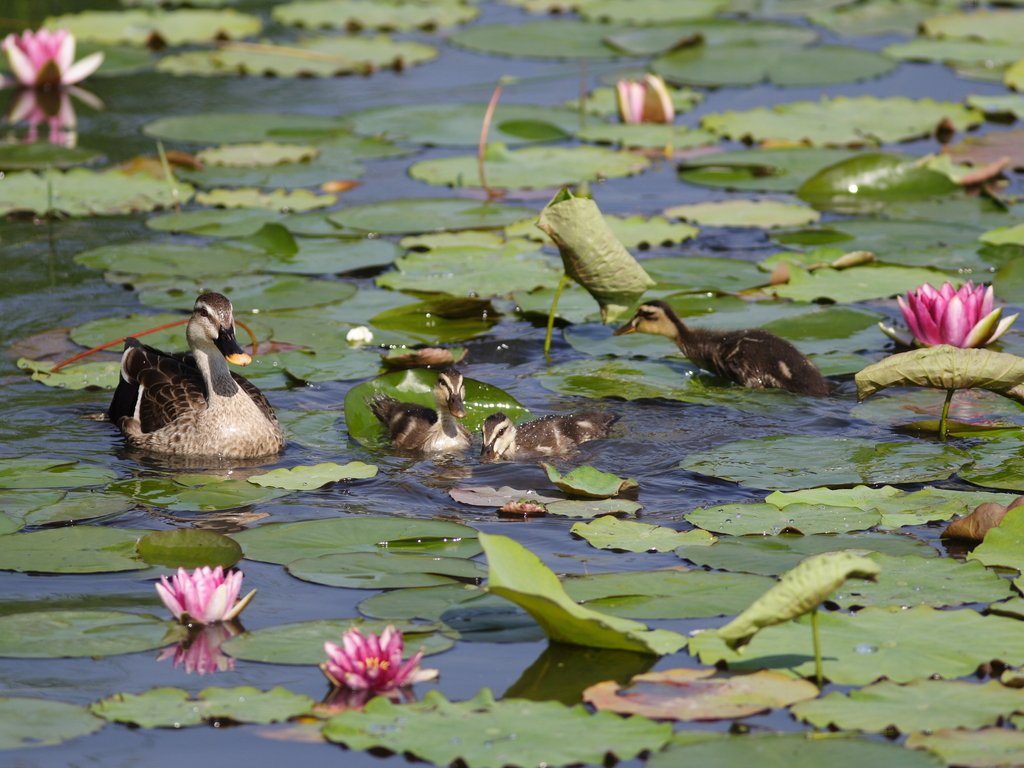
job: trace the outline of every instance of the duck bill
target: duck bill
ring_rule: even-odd
[[[628,323],[615,331],[611,334],[614,336],[619,336],[633,333],[637,332],[635,327],[632,323]]]
[[[227,328],[222,327],[216,342],[216,345],[229,363],[242,366],[248,365],[251,361],[251,357],[240,347],[237,341],[233,327]]]
[[[466,412],[463,399],[457,395],[453,395],[448,401],[448,409],[455,418],[463,418],[466,416]]]
[[[489,444],[488,445],[484,445],[481,454],[481,459],[485,461],[492,461],[497,459],[498,455],[493,445]]]

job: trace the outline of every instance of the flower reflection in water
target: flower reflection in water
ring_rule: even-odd
[[[40,126],[46,126],[46,140],[53,144],[71,148],[77,146],[77,117],[70,96],[74,96],[96,110],[101,110],[104,106],[101,100],[88,91],[75,87],[46,89],[21,89],[15,94],[5,119],[8,124],[13,125],[23,122],[29,124],[23,143],[34,143],[41,140]]]
[[[172,657],[175,670],[182,664],[187,675],[196,672],[200,675],[234,670],[235,659],[224,654],[220,649],[222,643],[240,633],[243,628],[236,622],[228,622],[208,625],[192,631],[187,638],[175,645],[162,649],[156,661],[163,661]]]

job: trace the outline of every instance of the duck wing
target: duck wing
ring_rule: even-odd
[[[143,344],[133,337],[125,340],[125,351],[122,359],[120,380],[107,415],[116,424],[125,416],[138,416],[143,433],[153,432],[183,417],[189,418],[207,407],[205,385],[200,372],[185,354],[170,354]]]

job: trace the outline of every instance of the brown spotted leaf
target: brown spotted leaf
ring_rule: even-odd
[[[1020,496],[1007,507],[994,502],[987,502],[980,505],[970,514],[951,523],[942,533],[942,538],[955,538],[976,541],[982,541],[989,530],[998,526],[1009,510],[1024,504],[1024,496]]]

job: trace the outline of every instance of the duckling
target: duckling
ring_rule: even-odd
[[[456,420],[466,416],[464,404],[465,389],[463,376],[456,368],[450,367],[440,371],[433,390],[436,410],[417,404],[401,402],[387,395],[378,395],[367,400],[367,405],[377,418],[385,425],[393,446],[402,450],[430,453],[461,451],[471,447],[471,436],[467,429]]]
[[[482,458],[490,460],[500,458],[513,459],[570,452],[583,442],[607,437],[611,427],[618,419],[618,415],[596,411],[586,411],[566,416],[550,415],[524,423],[517,428],[510,418],[500,411],[489,416],[484,422]]]
[[[205,293],[197,298],[186,332],[191,353],[169,354],[143,344],[134,338],[126,339],[121,364],[120,379],[108,411],[108,418],[116,424],[131,445],[148,450],[170,454],[250,458],[280,453],[284,446],[284,437],[274,411],[261,391],[244,378],[231,372],[227,363],[246,365],[252,360],[239,346],[235,337],[232,304],[220,293]]]
[[[812,362],[789,342],[767,331],[756,329],[726,332],[687,327],[677,316],[671,307],[663,301],[649,301],[641,305],[628,323],[613,333],[617,336],[637,332],[662,335],[672,339],[683,353],[701,368],[750,388],[777,387],[801,394],[823,397],[829,393],[829,384]]]

